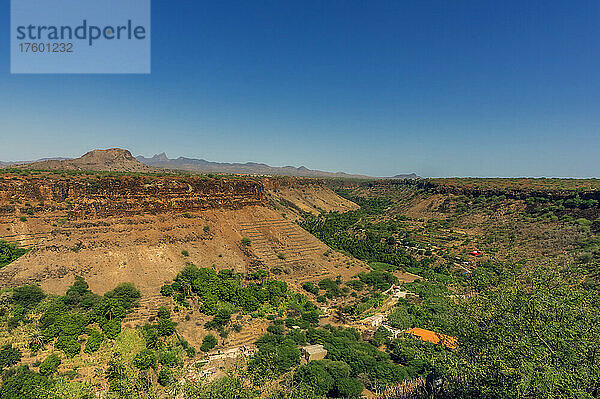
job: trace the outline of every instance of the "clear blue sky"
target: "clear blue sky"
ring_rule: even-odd
[[[165,150],[170,157],[186,156],[218,161],[257,161],[277,165],[305,165],[309,168],[384,176],[413,171],[423,176],[553,176],[600,177],[600,1],[455,0],[423,1],[180,1],[152,0],[152,74],[144,75],[9,75],[9,0],[0,0],[0,160],[13,160],[55,156],[78,156],[93,148],[123,147],[146,157]]]

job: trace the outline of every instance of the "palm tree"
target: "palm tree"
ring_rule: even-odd
[[[31,339],[30,343],[30,347],[36,349],[33,351],[37,351],[37,349],[41,348],[44,346],[44,342],[45,338],[42,332],[38,329],[34,329],[31,333],[30,335]]]

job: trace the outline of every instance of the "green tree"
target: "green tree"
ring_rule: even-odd
[[[456,304],[452,309],[451,328],[459,343],[458,351],[442,351],[435,363],[458,394],[464,397],[499,398],[594,398],[600,394],[600,321],[600,297],[596,290],[582,290],[578,283],[566,280],[564,274],[547,266],[535,267],[530,265],[525,269],[518,269],[513,276],[506,275],[505,280],[483,289],[479,294]]]
[[[156,368],[156,355],[154,351],[149,348],[144,349],[134,357],[133,363],[138,369],[143,370],[147,370],[150,368]]]
[[[94,329],[89,333],[84,352],[90,354],[95,352],[99,349],[101,345],[104,340],[104,336],[101,332]]]
[[[217,339],[211,334],[204,336],[200,350],[204,352],[208,352],[209,351],[217,345]]]
[[[20,362],[22,355],[20,349],[16,348],[9,344],[5,344],[0,350],[0,370],[1,370],[7,367],[10,367]]]
[[[53,353],[44,360],[40,365],[39,370],[42,375],[49,376],[57,372],[58,367],[61,363],[61,360],[58,354]]]
[[[28,286],[17,287],[13,291],[12,299],[14,303],[23,307],[23,308],[30,309],[32,308],[42,301],[46,297],[43,291],[40,287],[32,285],[26,285]]]
[[[29,370],[27,366],[24,366],[9,370],[3,374],[2,385],[0,388],[0,399],[45,399],[53,397],[52,389],[53,385],[51,381],[41,374]]]
[[[141,299],[141,294],[139,290],[131,283],[121,283],[115,288],[111,291],[107,292],[105,295],[106,298],[114,298],[118,300],[125,309],[131,309],[140,297]]]

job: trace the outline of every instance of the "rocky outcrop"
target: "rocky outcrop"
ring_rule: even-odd
[[[263,186],[259,181],[249,179],[213,179],[198,177],[160,176],[121,176],[84,178],[50,175],[37,177],[4,175],[0,177],[0,213],[11,213],[30,208],[32,212],[55,209],[64,210],[73,218],[123,216],[147,213],[152,214],[174,212],[182,212],[216,208],[235,209],[250,205],[265,204],[265,194]]]
[[[128,150],[117,148],[102,150],[94,150],[87,153],[81,157],[76,159],[56,160],[52,159],[48,160],[43,160],[14,167],[21,169],[40,170],[86,171],[109,171],[132,172],[150,172],[151,168],[137,161]]]

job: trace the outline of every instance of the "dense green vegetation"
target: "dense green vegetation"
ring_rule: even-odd
[[[4,307],[2,316],[8,313],[7,326],[11,330],[25,323],[33,327],[29,336],[29,347],[34,354],[49,346],[58,352],[53,352],[42,361],[38,362],[39,372],[32,370],[27,366],[18,366],[22,355],[20,350],[11,345],[4,345],[0,351],[0,370],[3,369],[0,399],[43,398],[68,398],[68,394],[58,395],[56,391],[61,383],[56,377],[58,369],[62,362],[60,351],[68,358],[81,354],[81,343],[85,342],[85,353],[97,352],[105,338],[114,339],[121,329],[121,322],[128,310],[134,307],[141,294],[132,284],[124,283],[102,296],[97,295],[90,291],[87,282],[78,276],[74,283],[63,296],[48,296],[37,286],[24,286],[13,289],[8,310]],[[98,327],[104,332],[99,332]]]
[[[85,350],[92,352],[97,349],[102,339],[99,332],[87,328],[90,324],[97,323],[107,338],[114,339],[121,330],[121,322],[128,310],[132,308],[140,295],[139,291],[130,283],[123,283],[101,297],[91,292],[83,279],[78,277],[75,282],[67,291],[65,296],[51,299],[45,306],[38,326],[42,336],[41,340],[31,341],[30,346],[32,350],[38,350],[42,348],[48,343],[54,343],[54,348],[62,350],[68,357],[72,357],[80,353],[81,347],[79,337],[85,334],[92,338]]]
[[[266,271],[260,270],[246,277],[227,269],[217,272],[210,268],[199,268],[189,263],[178,275],[172,284],[168,284],[162,287],[161,291],[163,295],[172,296],[175,301],[182,306],[190,306],[189,300],[196,298],[200,300],[200,311],[214,318],[205,324],[206,328],[218,331],[223,336],[227,334],[226,327],[231,324],[231,315],[237,312],[249,313],[256,317],[263,317],[274,314],[281,315],[286,312],[297,316],[288,322],[297,324],[318,322],[318,310],[304,295],[295,293],[289,291],[285,282],[269,279]]]
[[[361,206],[359,210],[344,213],[332,212],[316,216],[305,214],[299,225],[331,247],[350,254],[361,260],[387,263],[398,267],[415,265],[420,263],[404,250],[404,244],[412,244],[410,237],[402,228],[401,224],[394,221],[383,222],[370,220],[375,216],[380,215],[393,203],[389,200],[377,198],[348,197]],[[343,191],[339,193],[347,195]]]

